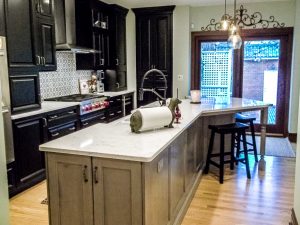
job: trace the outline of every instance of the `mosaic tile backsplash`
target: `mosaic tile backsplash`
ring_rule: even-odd
[[[79,88],[78,79],[89,79],[91,76],[91,70],[84,70],[76,71],[76,58],[74,53],[69,53],[57,52],[57,71],[53,72],[40,72],[40,83],[41,95],[42,99],[44,99],[61,96],[75,94],[79,94]]]

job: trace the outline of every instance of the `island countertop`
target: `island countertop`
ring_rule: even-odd
[[[174,124],[174,128],[164,128],[143,132],[138,134],[132,133],[129,124],[129,116],[120,119],[108,124],[97,124],[87,128],[55,140],[51,141],[40,146],[40,151],[79,155],[116,159],[144,162],[150,162],[187,128],[200,116],[211,116],[242,111],[259,110],[267,108],[271,104],[266,104],[260,101],[238,98],[231,98],[220,104],[208,101],[205,101],[200,104],[190,104],[190,100],[182,100],[180,107],[182,117],[179,124]]]

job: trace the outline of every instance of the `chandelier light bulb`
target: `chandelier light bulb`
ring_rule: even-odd
[[[230,38],[229,36],[228,41],[230,45],[233,49],[240,49],[242,45],[242,41],[241,36],[237,33],[230,35]]]
[[[225,31],[228,30],[229,26],[229,21],[228,21],[225,19],[221,21],[222,29],[223,30]]]

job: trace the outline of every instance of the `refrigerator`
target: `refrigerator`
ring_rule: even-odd
[[[9,106],[4,104],[6,103],[4,96],[6,89],[5,85],[8,85],[7,81],[8,80],[7,65],[7,61],[6,46],[5,37],[0,37],[0,95],[2,110],[0,114],[0,223],[4,225],[8,225],[8,190],[7,175],[7,171],[6,167],[7,163],[6,150],[7,146],[5,142],[5,132],[4,117],[7,117],[7,115],[10,115],[9,110]]]

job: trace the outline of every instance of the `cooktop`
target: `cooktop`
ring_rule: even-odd
[[[51,98],[45,99],[43,100],[48,101],[55,101],[72,102],[77,102],[86,101],[86,100],[98,98],[105,97],[104,95],[100,95],[86,94],[72,94],[74,95],[70,95],[58,97]]]

